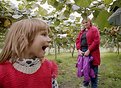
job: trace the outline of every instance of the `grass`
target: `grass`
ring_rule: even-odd
[[[118,55],[115,53],[102,53],[101,56],[102,63],[100,67],[99,78],[99,87],[102,88],[121,88],[121,52],[120,55]]]
[[[97,88],[120,88],[121,86],[121,52],[119,56],[115,53],[101,53],[101,65],[99,67],[99,87]],[[76,66],[75,68],[77,54],[75,53],[73,58],[71,57],[71,53],[61,53],[60,55],[59,53],[56,60],[59,68],[59,72],[58,79],[57,79],[59,84],[59,88],[79,88],[80,84],[81,85],[83,78],[77,78],[76,73]],[[54,55],[47,55],[46,57],[50,59],[54,59]]]

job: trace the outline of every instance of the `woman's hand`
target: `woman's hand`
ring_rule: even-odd
[[[83,51],[79,50],[78,51],[78,55],[82,55],[81,56],[85,53]]]
[[[84,56],[88,56],[90,53],[89,48],[84,54]]]

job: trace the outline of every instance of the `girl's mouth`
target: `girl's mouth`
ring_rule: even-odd
[[[45,50],[48,46],[47,44],[46,46],[42,46],[42,50],[45,51]]]

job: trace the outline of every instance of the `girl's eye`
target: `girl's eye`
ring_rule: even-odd
[[[43,34],[41,35],[46,36],[48,34]]]

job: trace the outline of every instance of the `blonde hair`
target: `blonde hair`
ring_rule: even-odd
[[[4,46],[1,52],[0,59],[0,63],[5,62],[5,61],[10,59],[11,57],[13,60],[14,61],[17,59],[15,58],[24,57],[24,55],[29,45],[30,46],[32,44],[35,37],[37,33],[43,30],[49,30],[49,26],[43,21],[36,18],[32,18],[34,19],[24,19],[19,21],[12,24],[8,33],[7,33]]]

